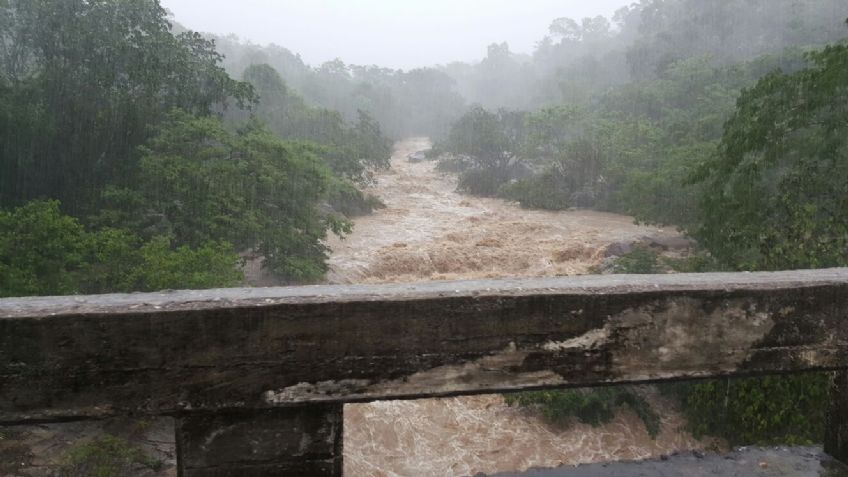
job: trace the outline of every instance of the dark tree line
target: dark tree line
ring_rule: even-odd
[[[241,279],[238,252],[259,253],[266,268],[283,280],[302,282],[319,280],[326,270],[327,249],[322,243],[328,232],[342,234],[351,227],[343,215],[324,205],[340,194],[362,201],[361,212],[372,207],[353,185],[369,166],[385,165],[391,150],[377,123],[365,114],[350,126],[336,112],[308,109],[270,72],[256,66],[245,82],[232,79],[215,44],[196,33],[174,30],[158,0],[1,0],[0,11],[0,211],[0,296],[143,290],[233,285]]]
[[[491,111],[502,109],[531,111],[562,104],[592,106],[596,97],[619,85],[657,80],[680,62],[702,57],[710,67],[721,68],[752,61],[764,55],[780,55],[786,49],[821,46],[844,37],[844,29],[838,19],[845,15],[842,0],[641,0],[617,11],[612,18],[553,19],[548,35],[541,39],[532,54],[515,54],[505,42],[490,45],[479,62],[446,64],[407,71],[348,64],[339,59],[314,66],[308,65],[296,54],[279,45],[259,46],[232,37],[216,37],[218,49],[226,55],[224,66],[236,77],[253,65],[268,64],[278,71],[283,79],[309,104],[339,112],[349,121],[356,121],[360,109],[376,119],[393,138],[424,134],[440,140],[448,137],[450,125],[476,103]]]

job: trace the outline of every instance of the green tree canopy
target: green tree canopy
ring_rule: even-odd
[[[705,183],[702,205],[704,221],[694,234],[714,256],[727,265],[740,269],[762,269],[813,268],[848,265],[848,115],[848,44],[843,43],[809,54],[810,67],[791,74],[776,72],[765,77],[754,87],[744,92],[738,102],[737,111],[728,122],[717,155],[703,165],[695,179]]]
[[[502,110],[495,113],[488,111],[480,106],[475,106],[453,125],[446,146],[450,152],[469,157],[478,167],[506,170],[510,164],[517,156],[522,145],[523,121],[523,114]]]
[[[280,277],[295,281],[312,281],[321,278],[326,270],[327,247],[322,244],[328,229],[341,234],[350,225],[320,211],[319,206],[326,197],[331,181],[330,172],[309,144],[282,141],[274,136],[257,121],[250,121],[233,133],[229,131],[215,118],[199,118],[176,111],[160,127],[156,136],[143,148],[140,175],[144,207],[151,222],[142,226],[159,234],[172,235],[178,245],[196,246],[209,241],[224,240],[236,246],[238,250],[254,250],[264,257],[266,266]]]
[[[0,204],[18,204],[33,198],[50,197],[61,200],[66,210],[81,214],[93,210],[103,188],[110,184],[132,183],[137,162],[136,148],[148,139],[151,125],[157,125],[174,107],[205,116],[232,98],[241,103],[252,101],[251,87],[230,78],[220,65],[221,57],[214,49],[214,44],[191,32],[173,36],[166,12],[156,0],[6,0],[0,4],[0,21],[8,24],[0,36],[0,66],[0,111],[4,111],[0,133]]]
[[[138,236],[127,231],[115,229],[86,230],[77,219],[62,214],[58,201],[32,201],[24,206],[5,212],[0,210],[0,297],[19,296],[66,295],[82,293],[153,291],[171,288],[208,288],[234,285],[243,277],[237,266],[239,258],[228,243],[216,241],[205,242],[194,248],[186,246],[174,248],[170,237],[158,235],[145,244]]]
[[[512,171],[521,159],[520,154],[525,142],[526,128],[525,113],[501,109],[495,113],[488,111],[481,106],[474,106],[463,116],[453,124],[448,138],[444,146],[446,151],[458,156],[468,170],[464,171],[460,178],[460,189],[473,194],[487,196],[496,195],[502,185],[509,181]]]
[[[336,176],[352,180],[360,180],[368,167],[387,167],[392,153],[392,142],[383,135],[380,124],[364,111],[358,111],[357,121],[350,126],[338,112],[309,106],[298,94],[290,90],[278,72],[269,65],[261,64],[248,67],[244,73],[244,79],[254,86],[259,96],[259,103],[254,112],[255,116],[266,122],[269,129],[279,137],[289,139],[309,140],[326,147],[320,152]]]

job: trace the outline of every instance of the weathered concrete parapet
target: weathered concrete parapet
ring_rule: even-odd
[[[0,300],[0,425],[126,415],[171,415],[179,418],[180,468],[184,477],[216,477],[226,475],[340,475],[341,403],[713,377],[848,369],[848,269],[773,273],[594,277],[366,286],[220,290],[84,297]],[[844,374],[838,383],[827,448],[846,461],[846,388]]]
[[[294,408],[184,416],[177,419],[176,437],[179,459],[178,477],[273,477],[284,476],[301,477],[324,476],[341,477],[343,468],[342,453],[343,404],[333,404]]]
[[[454,395],[528,389],[765,373],[839,369],[848,366],[848,269],[776,273],[595,277],[367,286],[224,290],[0,301],[0,423],[130,414],[177,415],[184,412],[273,408],[315,402],[344,402]]]

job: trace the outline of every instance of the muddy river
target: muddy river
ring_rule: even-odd
[[[635,225],[631,217],[590,211],[546,212],[525,210],[502,200],[469,197],[456,192],[456,176],[435,171],[435,162],[410,163],[406,156],[431,146],[426,138],[404,140],[397,144],[390,170],[379,172],[368,192],[381,198],[387,208],[356,220],[354,232],[344,240],[332,239],[330,283],[367,283],[488,278],[557,276],[585,274],[602,259],[608,245],[619,242],[632,242],[646,236],[674,236],[674,231]],[[672,405],[647,389],[649,401],[663,411],[662,431],[656,440],[649,436],[641,421],[633,412],[623,409],[611,423],[598,428],[577,423],[553,427],[528,410],[506,406],[501,395],[406,402],[385,402],[345,407],[345,475],[353,477],[462,476],[612,460],[648,458],[677,450],[701,448],[705,446],[683,430],[684,421]]]
[[[573,275],[586,273],[602,259],[608,244],[633,241],[646,236],[674,236],[675,232],[634,225],[630,217],[588,211],[550,212],[528,211],[501,200],[473,198],[456,193],[456,176],[436,172],[434,162],[409,163],[408,154],[430,147],[427,139],[410,139],[397,144],[391,169],[376,174],[374,184],[368,191],[386,203],[386,208],[356,220],[354,232],[344,240],[332,239],[330,283],[359,283]],[[647,387],[639,392],[663,414],[661,435],[652,440],[640,419],[631,411],[622,409],[611,423],[597,428],[577,423],[553,427],[526,409],[507,406],[501,396],[492,396],[351,405],[345,408],[345,474],[349,477],[448,477],[512,471],[612,460],[638,459],[706,446],[682,430],[685,422],[672,405]],[[128,420],[87,423],[56,424],[6,429],[0,431],[0,476],[14,468],[14,475],[49,476],[71,448],[105,433],[126,437],[163,465],[160,470],[132,473],[134,477],[172,477],[176,475],[173,421],[165,419],[140,423]],[[261,272],[258,259],[253,260],[247,270],[248,284],[266,286],[278,284]]]

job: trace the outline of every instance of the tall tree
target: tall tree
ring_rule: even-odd
[[[91,212],[104,186],[114,183],[131,183],[137,164],[136,148],[147,140],[151,128],[175,108],[199,114],[208,114],[232,98],[240,102],[250,101],[253,97],[249,86],[232,80],[220,66],[221,58],[211,43],[195,33],[172,34],[166,13],[157,0],[5,0],[0,6],[0,16],[9,26],[0,36],[0,64],[10,66],[0,78],[0,100],[5,100],[4,110],[24,113],[21,121],[13,121],[0,131],[0,170],[0,204],[20,203],[32,198],[49,197],[60,199],[67,210],[76,213]]]
[[[280,277],[295,282],[305,282],[319,280],[326,271],[327,248],[322,242],[330,229],[339,234],[348,230],[348,224],[322,212],[318,207],[326,197],[331,183],[330,172],[308,144],[285,142],[275,137],[256,121],[251,121],[234,133],[230,132],[216,118],[197,118],[184,113],[175,113],[158,128],[158,134],[143,150],[141,169],[141,189],[147,214],[154,221],[143,228],[174,237],[176,244],[194,246],[216,240],[226,240],[240,250],[254,250],[264,258],[264,266]]]
[[[525,141],[525,113],[503,110],[493,113],[480,106],[475,106],[452,126],[446,146],[448,151],[468,161],[470,169],[464,172],[460,179],[460,188],[475,195],[496,195],[500,187],[509,180],[512,172],[520,160],[520,153]]]
[[[702,166],[696,179],[706,183],[703,200],[704,224],[695,232],[698,238],[721,262],[739,269],[781,269],[848,265],[848,121],[848,44],[842,43],[808,55],[812,67],[790,74],[778,72],[768,75],[739,99],[737,111],[728,123],[717,156]]]

